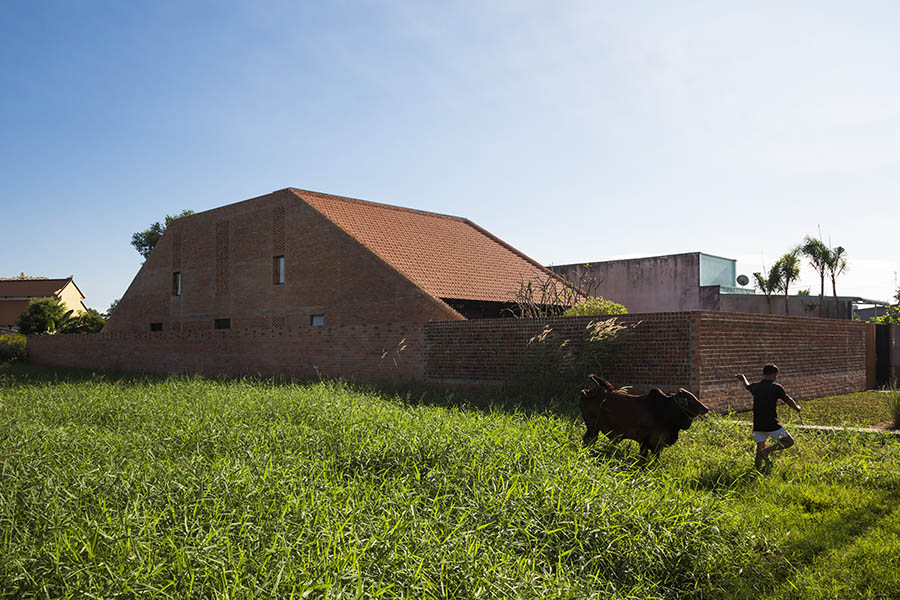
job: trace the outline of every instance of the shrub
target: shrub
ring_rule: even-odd
[[[86,313],[70,318],[60,329],[60,333],[93,333],[101,331],[107,320],[97,311],[93,309],[88,309]]]
[[[589,297],[568,308],[563,314],[563,316],[579,316],[602,315],[627,314],[627,307],[601,297]]]
[[[568,394],[582,383],[590,373],[606,375],[612,367],[616,356],[631,329],[640,324],[623,325],[614,318],[589,322],[580,336],[564,339],[548,326],[539,334],[531,338],[511,380],[505,384],[512,392],[525,390],[545,396]]]
[[[892,306],[887,306],[885,315],[871,318],[869,322],[884,324],[900,325],[900,304]]]
[[[26,356],[25,352],[26,348],[26,339],[24,335],[12,333],[13,334],[4,334],[0,335],[0,362],[5,362],[15,360],[19,360],[24,361]]]
[[[17,319],[16,324],[21,334],[41,334],[51,332],[55,332],[58,328],[62,328],[71,316],[71,311],[67,312],[62,304],[54,298],[43,298],[31,301],[25,311]]]

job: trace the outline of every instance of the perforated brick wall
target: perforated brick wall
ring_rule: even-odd
[[[564,339],[574,339],[582,335],[587,325],[598,317],[562,317],[543,319],[494,319],[453,322],[429,323],[425,326],[427,340],[426,379],[436,382],[469,384],[496,383],[510,377],[521,360],[529,339],[541,333],[546,325],[551,327],[554,334]],[[655,313],[619,316],[616,320],[625,325],[632,326],[621,354],[610,372],[604,374],[616,385],[630,385],[637,389],[689,387],[696,378],[696,373],[692,373],[691,326],[691,313]]]
[[[734,376],[743,371],[752,382],[760,378],[762,365],[773,362],[783,371],[779,380],[793,397],[799,400],[866,389],[866,324],[852,321],[705,311],[677,313],[655,313],[618,317],[622,323],[638,323],[608,377],[616,385],[630,385],[639,392],[656,386],[668,391],[684,387],[696,393],[703,401],[716,410],[748,410],[753,401]],[[547,324],[562,336],[578,336],[591,317],[575,317],[537,320],[495,320],[430,323],[425,326],[427,346],[425,376],[430,381],[457,384],[500,382],[513,374],[529,339],[539,334]]]
[[[774,362],[780,369],[779,381],[793,398],[800,400],[867,389],[866,323],[843,320],[703,311],[693,314],[696,333],[697,355],[700,376],[698,389],[719,408],[747,409],[751,407],[748,393],[735,383],[735,374],[744,373],[751,382],[760,379],[762,365]]]

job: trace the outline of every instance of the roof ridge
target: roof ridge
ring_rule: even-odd
[[[353,204],[378,207],[396,211],[423,215],[442,218],[452,220],[459,222],[470,222],[466,218],[457,216],[388,204],[332,194],[297,188],[290,187],[286,188],[302,198],[302,194],[309,194],[324,199],[329,199],[336,200]]]
[[[455,314],[462,316],[458,311],[428,290],[424,288],[407,273],[382,253],[366,244],[355,235],[319,208],[312,204],[297,192],[301,191],[320,196],[330,197],[331,195],[292,188],[286,188],[299,198],[303,203],[346,236],[354,243],[373,256],[395,274],[419,290],[428,298]],[[358,203],[367,205],[378,204],[359,200]],[[333,196],[338,199],[355,200],[338,196]]]
[[[40,278],[22,279],[14,277],[12,278],[0,278],[0,282],[25,282],[29,283],[59,281],[66,281],[72,278],[69,277],[61,278],[52,278],[42,277]]]

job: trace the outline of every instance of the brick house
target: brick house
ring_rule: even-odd
[[[543,282],[556,275],[466,219],[294,189],[288,189],[174,220],[130,285],[101,333],[69,336],[30,336],[27,343],[28,360],[45,365],[161,372],[300,377],[335,376],[365,380],[414,380],[449,384],[498,383],[514,372],[529,340],[549,324],[561,335],[578,335],[593,317],[538,319],[478,319],[503,314],[524,282]],[[849,321],[676,308],[670,311],[621,316],[637,328],[610,375],[617,384],[668,389],[686,386],[715,408],[742,407],[749,398],[734,381],[735,372],[752,373],[768,361],[781,365],[784,381],[798,399],[864,389],[875,377],[875,325]]]
[[[510,307],[521,284],[558,276],[467,219],[290,188],[181,218],[171,224],[126,291],[105,328],[104,333],[279,328],[295,330],[383,323],[420,323],[502,315]]]
[[[27,278],[23,276],[19,278],[8,278],[0,279],[0,329],[13,329],[17,319],[25,310],[32,300],[47,298],[55,298],[68,310],[72,310],[74,315],[84,314],[87,310],[83,303],[85,297],[74,281],[72,277],[51,279],[45,278]]]

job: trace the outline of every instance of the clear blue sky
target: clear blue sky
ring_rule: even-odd
[[[129,243],[131,234],[184,209],[204,210],[292,186],[467,217],[546,265],[699,250],[738,259],[738,271],[749,274],[770,263],[809,233],[848,249],[851,270],[837,282],[840,294],[890,299],[900,264],[900,35],[900,6],[895,2],[529,2],[398,2],[52,1],[7,0],[0,4],[0,275],[75,276],[90,306],[103,310],[126,289],[142,262]],[[802,284],[817,293],[817,279],[806,270]]]

